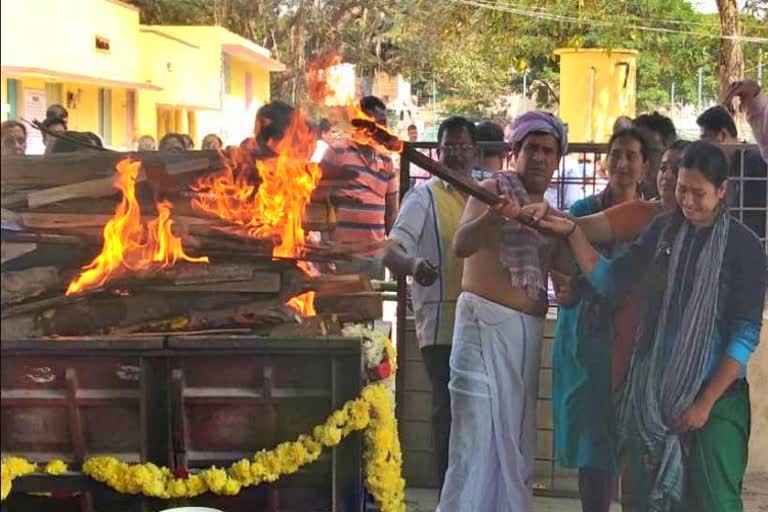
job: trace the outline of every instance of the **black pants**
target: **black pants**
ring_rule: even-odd
[[[438,475],[439,488],[441,490],[448,464],[450,429],[451,419],[450,396],[448,386],[450,375],[450,368],[449,364],[451,345],[436,345],[421,348],[421,352],[432,387],[432,422],[434,449]]]
[[[615,493],[616,477],[612,472],[584,467],[580,467],[578,474],[578,482],[580,495],[582,506],[582,512],[609,512],[612,498]]]

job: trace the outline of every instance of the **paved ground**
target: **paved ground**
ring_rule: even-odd
[[[436,507],[437,495],[436,490],[430,489],[408,489],[406,493],[406,510],[409,512],[434,512]],[[579,500],[554,498],[544,498],[536,497],[534,501],[534,512],[581,512]],[[611,508],[611,512],[622,512],[618,504]]]
[[[768,512],[768,473],[758,475],[752,475],[745,481],[743,494],[745,507],[743,512]],[[408,489],[406,493],[407,508],[408,512],[434,512],[436,507],[437,495],[436,489]],[[536,497],[534,503],[534,512],[580,512],[581,508],[578,500],[561,498],[542,498]],[[611,508],[611,512],[621,512],[621,507],[617,503]]]

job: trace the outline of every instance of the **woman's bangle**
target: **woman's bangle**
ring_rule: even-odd
[[[575,231],[577,227],[577,223],[574,221],[573,220],[573,225],[570,231],[567,233],[566,238],[566,239],[570,239],[571,236]]]

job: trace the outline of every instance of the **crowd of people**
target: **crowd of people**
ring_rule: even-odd
[[[549,309],[548,282],[553,281],[559,305],[553,354],[553,411],[556,458],[562,467],[577,468],[583,511],[608,512],[620,474],[637,511],[741,511],[741,482],[746,466],[750,421],[746,364],[758,341],[766,295],[766,255],[759,238],[766,238],[766,164],[768,160],[768,98],[753,81],[733,83],[722,104],[700,114],[701,140],[679,141],[673,122],[659,113],[617,118],[605,159],[608,185],[599,193],[575,200],[565,212],[546,203],[553,175],[568,152],[567,127],[553,114],[535,110],[517,117],[508,131],[491,121],[475,123],[461,116],[448,117],[438,127],[438,162],[501,198],[492,207],[436,177],[417,181],[399,205],[400,177],[391,157],[362,139],[333,140],[327,120],[317,123],[318,146],[311,158],[326,171],[351,170],[355,177],[335,180],[329,194],[337,206],[336,242],[388,242],[382,258],[374,255],[349,264],[372,277],[382,277],[384,265],[397,275],[411,276],[417,339],[433,390],[433,430],[440,485],[439,511],[531,511],[538,383],[544,320]],[[273,102],[258,110],[255,135],[239,145],[245,166],[270,153],[269,140],[281,139],[294,109],[285,103]],[[67,110],[55,105],[42,124],[47,153],[97,149],[102,143],[95,134],[67,131]],[[761,152],[733,147],[738,138],[732,110],[734,97],[739,97]],[[2,124],[2,155],[25,154],[26,126],[12,120]],[[386,105],[379,99],[366,95],[359,107],[378,124],[387,125]],[[169,132],[156,147],[163,152],[192,150],[190,136]],[[221,138],[210,134],[202,140],[202,149],[221,149]],[[138,151],[155,151],[155,139],[147,135],[138,139]],[[407,129],[410,142],[419,139],[415,125]],[[511,147],[513,169],[507,168],[507,147]],[[478,142],[499,144],[481,152]],[[731,204],[739,204],[738,216],[730,214]]]
[[[44,154],[71,153],[78,152],[99,151],[105,149],[102,140],[96,133],[89,131],[76,131],[68,129],[68,110],[60,104],[53,104],[47,108],[45,120],[36,124],[33,129],[40,129],[44,146]],[[27,154],[27,126],[18,120],[9,120],[2,123],[0,130],[0,137],[2,156],[21,156]],[[187,151],[196,149],[191,135],[171,132],[164,135],[158,144],[153,136],[149,135],[140,136],[136,142],[136,151]],[[207,134],[202,140],[199,149],[204,150],[222,149],[224,145],[220,137],[215,134]]]
[[[567,129],[556,116],[535,110],[516,118],[509,133],[456,116],[440,125],[437,154],[442,164],[457,173],[481,179],[480,186],[502,197],[502,205],[491,207],[434,176],[407,193],[391,230],[384,262],[395,274],[412,276],[412,296],[418,341],[433,391],[433,431],[440,486],[439,512],[475,510],[530,511],[536,427],[535,419],[543,322],[549,307],[546,291],[548,276],[554,283],[559,304],[553,353],[552,399],[556,456],[561,467],[576,468],[583,511],[608,512],[620,477],[632,511],[741,511],[741,483],[746,467],[750,422],[750,400],[745,367],[758,342],[766,296],[766,255],[759,238],[766,238],[766,164],[768,160],[768,99],[752,81],[732,84],[722,106],[712,107],[698,117],[702,137],[697,141],[678,140],[673,122],[658,112],[617,120],[605,161],[608,183],[601,192],[575,201],[567,212],[556,210],[544,202],[550,182],[567,150]],[[730,108],[738,95],[762,152],[733,147],[738,138]],[[515,169],[503,170],[495,152],[481,154],[478,141],[510,142]],[[735,199],[740,210],[729,211]]]

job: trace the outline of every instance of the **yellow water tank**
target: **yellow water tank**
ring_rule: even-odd
[[[555,51],[555,55],[560,56],[560,93],[559,114],[562,120],[568,124],[570,142],[607,142],[610,137],[615,119],[622,115],[634,117],[636,102],[637,50],[615,49],[610,50],[597,48],[585,49],[563,48]]]

